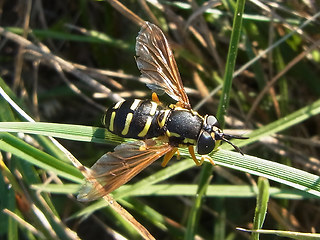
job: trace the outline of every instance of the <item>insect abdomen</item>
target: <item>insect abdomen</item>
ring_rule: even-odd
[[[155,137],[159,136],[159,127],[157,123],[157,117],[162,107],[155,102],[148,100],[144,100],[134,99],[116,103],[107,110],[107,111],[103,120],[103,123],[109,131],[117,135],[127,138],[142,139],[146,139]]]

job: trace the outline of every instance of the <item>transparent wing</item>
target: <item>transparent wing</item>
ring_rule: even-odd
[[[152,83],[147,85],[154,91],[158,93],[160,89],[165,92],[175,100],[179,102],[185,107],[190,108],[189,100],[183,86],[181,78],[174,57],[167,40],[160,28],[153,24],[146,22],[142,27],[136,39],[136,53],[137,57],[136,59],[137,65],[142,74],[142,76],[150,79]]]
[[[86,183],[81,188],[77,198],[81,201],[91,201],[108,194],[127,182],[156,160],[171,150],[173,148],[167,143],[159,144],[154,140],[149,139],[145,141],[139,141],[124,143],[116,147],[113,152],[109,152],[102,156],[92,167],[89,171],[90,178],[86,179]]]

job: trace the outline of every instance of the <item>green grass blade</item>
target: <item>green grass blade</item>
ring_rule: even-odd
[[[320,197],[320,177],[311,173],[281,164],[252,156],[244,155],[243,157],[241,154],[229,151],[221,150],[215,154],[213,159],[217,165],[223,166],[237,170],[245,172],[258,176],[262,176],[274,181],[296,188],[314,195]]]
[[[196,232],[199,220],[200,214],[198,214],[202,211],[200,211],[202,204],[203,196],[205,195],[209,184],[211,179],[211,171],[201,171],[200,179],[207,179],[207,182],[201,181],[198,185],[197,191],[193,202],[192,207],[190,212],[185,235],[185,239],[189,239],[190,240],[194,239],[194,236]],[[204,173],[207,176],[203,176]],[[197,197],[200,196],[202,197]]]
[[[233,22],[232,31],[226,64],[225,71],[224,80],[218,108],[216,116],[218,120],[221,127],[224,128],[224,117],[226,113],[227,109],[229,105],[230,93],[232,85],[233,76],[236,60],[238,49],[238,45],[240,40],[242,29],[242,20],[244,9],[245,4],[245,0],[239,0],[236,4],[236,9],[235,9]]]
[[[0,235],[4,235],[6,232],[8,235],[8,239],[19,239],[18,230],[18,226],[17,222],[13,220],[13,219],[3,212],[4,209],[9,209],[12,213],[16,207],[15,197],[14,192],[12,188],[8,189],[7,185],[4,181],[4,176],[5,176],[2,172],[6,170],[4,168],[0,173],[0,192],[1,196],[0,207],[1,210],[0,215]],[[1,159],[0,159],[1,162],[3,160]],[[0,158],[2,157],[0,154]]]
[[[123,41],[118,39],[114,39],[107,35],[107,34],[92,30],[88,30],[85,35],[73,34],[61,31],[51,30],[33,29],[32,32],[34,35],[42,39],[56,39],[65,41],[84,42],[89,43],[106,44],[111,46],[114,47],[126,50],[131,51],[135,48],[133,44],[131,45]],[[6,29],[6,30],[17,34],[22,35],[24,30],[21,28],[13,27],[4,28]]]
[[[167,232],[168,228],[166,225],[166,218],[158,212],[146,205],[140,201],[134,198],[125,198],[127,199],[123,199],[119,200],[119,203],[132,211],[138,212],[138,214],[149,220],[151,224],[152,224],[160,229]]]
[[[217,112],[217,118],[219,122],[222,129],[224,125],[224,116],[229,105],[230,93],[232,82],[238,47],[242,29],[242,19],[244,11],[245,0],[239,0],[236,4],[236,8],[234,13],[233,24],[233,28],[231,36],[226,65],[223,85],[222,90],[222,95],[221,95]],[[188,226],[193,226],[192,228],[187,230],[186,239],[194,239],[196,231],[196,225],[199,223],[195,223],[199,217],[200,210],[201,204],[201,200],[204,196],[205,192],[201,190],[206,187],[205,186],[209,184],[209,179],[211,175],[212,171],[212,164],[204,164],[200,177],[199,184],[199,193],[195,200],[195,205],[197,206],[199,203],[199,207],[193,208],[190,214],[189,219]]]
[[[40,134],[45,136],[49,136],[76,141],[80,141],[100,143],[113,144],[122,142],[122,138],[115,135],[107,131],[103,128],[94,127],[78,125],[62,124],[48,123],[38,122],[34,123],[26,122],[0,122],[0,131],[5,132],[19,132],[33,134]]]
[[[253,131],[249,136],[251,138],[244,140],[234,140],[233,143],[240,147],[243,146],[250,144],[256,141],[265,136],[269,136],[275,133],[277,133],[302,122],[320,113],[320,99],[311,104],[296,111],[282,118],[262,127],[258,129]],[[224,149],[232,149],[231,145],[225,144],[223,146]]]
[[[278,22],[282,22],[280,19],[268,17],[268,16],[259,15],[247,13],[248,14],[243,14],[243,19],[248,20],[250,20],[260,22],[272,22],[270,21]],[[217,18],[220,17],[224,16],[229,16],[230,14],[229,12],[223,11],[217,8],[207,8],[204,13],[210,14]],[[183,10],[188,10],[192,9],[192,6],[188,3],[183,2],[179,1],[167,1],[166,4],[170,5]],[[299,25],[301,21],[296,19],[290,18],[283,18],[286,23],[289,23],[293,25]]]
[[[253,229],[257,230],[258,229],[262,228],[262,226],[264,222],[266,216],[269,198],[269,183],[267,179],[259,177],[258,182],[258,191],[257,200],[253,225]],[[259,234],[257,233],[253,233],[252,235],[252,239],[255,240],[259,240]]]
[[[313,240],[320,239],[320,234],[310,233],[297,232],[289,231],[270,230],[261,230],[263,229],[257,230],[248,230],[240,228],[236,228],[239,230],[247,232],[252,232],[264,234],[274,235],[286,238],[294,239],[299,240]]]
[[[78,192],[81,185],[82,184],[44,184],[40,183],[42,184],[32,184],[31,187],[32,189],[37,190],[43,192],[48,192],[52,194],[75,194]]]
[[[0,134],[0,149],[4,151],[9,152],[26,161],[32,164],[42,168],[48,171],[52,171],[61,176],[65,178],[75,182],[82,183],[82,175],[79,170],[74,167],[73,166],[51,156],[50,155],[39,150],[26,143],[20,139],[8,133],[2,132]]]
[[[134,187],[134,184],[127,184],[122,186],[113,193],[114,199],[122,199],[127,197],[138,196],[188,196],[192,197],[196,195],[198,185],[194,184],[158,184],[145,187],[140,187],[131,192],[131,188]],[[256,198],[257,194],[256,190],[254,187],[247,185],[234,185],[214,184],[207,187],[206,197],[222,198]],[[311,199],[319,198],[318,197],[300,190],[298,190],[291,188],[284,188],[270,187],[269,189],[270,197],[276,199],[290,199],[294,200]],[[48,192],[52,194],[77,194],[80,186],[79,184],[32,184],[31,188],[43,192]],[[123,197],[122,193],[127,191],[131,193]]]

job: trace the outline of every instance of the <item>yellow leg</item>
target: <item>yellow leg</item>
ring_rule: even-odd
[[[160,102],[160,101],[156,93],[154,91],[152,94],[152,101],[156,102],[158,105]]]
[[[207,160],[213,165],[215,165],[214,161],[211,159],[212,158],[206,155],[201,156],[200,162],[197,158],[196,158],[194,150],[194,147],[192,146],[188,146],[189,152],[192,157],[192,158],[197,166],[201,166],[205,160]]]
[[[161,164],[162,167],[165,167],[171,159],[175,153],[176,152],[178,151],[178,148],[173,148],[172,150],[165,155],[163,160]]]
[[[176,153],[177,155],[176,157],[179,161],[180,159],[180,154],[179,149],[177,149]]]
[[[212,159],[212,158],[206,155],[204,155],[201,157],[201,161],[199,162],[203,163],[206,159],[207,160],[213,165],[216,165]]]
[[[195,155],[194,148],[194,146],[188,146],[188,148],[189,152],[192,157],[192,158],[197,166],[203,165],[202,164],[204,160],[204,159],[201,158],[201,162],[200,160],[199,162]]]

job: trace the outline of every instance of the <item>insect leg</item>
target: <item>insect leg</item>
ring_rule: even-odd
[[[176,156],[177,160],[180,160],[180,153],[178,148],[176,152],[177,155]]]
[[[213,165],[216,165],[210,156],[206,155],[204,155],[201,157],[201,161],[199,162],[203,163],[206,159],[207,160]]]
[[[214,160],[213,162],[212,158],[207,155],[205,155],[201,156],[200,162],[197,158],[196,158],[194,150],[194,146],[188,146],[189,152],[192,157],[192,158],[197,166],[201,166],[205,160],[207,160],[213,165],[215,165]]]
[[[176,148],[174,148],[169,152],[166,154],[165,155],[162,163],[161,164],[162,167],[165,167],[171,159],[173,156],[178,150],[178,148],[174,147]]]
[[[197,166],[198,166],[202,165],[203,161],[201,157],[201,159],[199,162],[195,155],[194,148],[194,146],[190,146],[192,145],[188,146],[188,148],[189,152],[192,157],[192,158]]]

